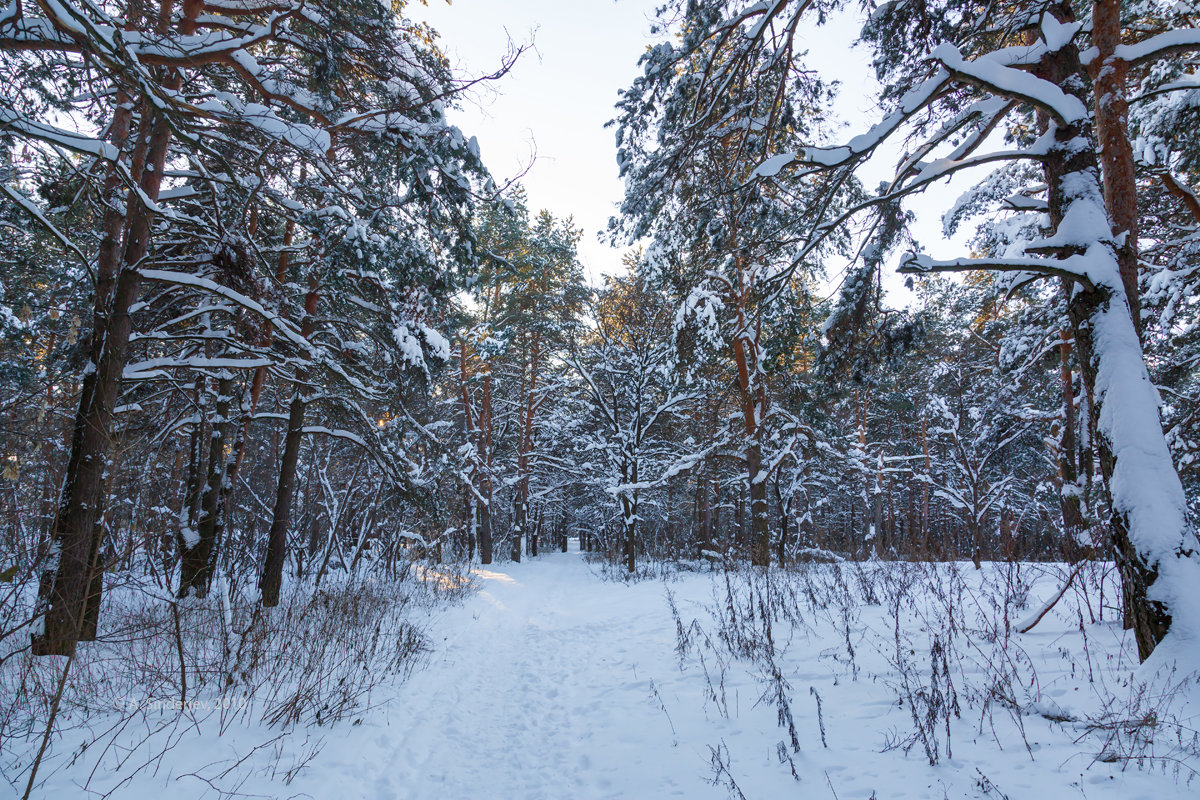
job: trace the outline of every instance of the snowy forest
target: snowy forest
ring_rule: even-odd
[[[624,192],[603,231],[584,228],[569,207],[541,209],[521,180],[490,169],[488,152],[454,115],[482,91],[502,92],[537,46],[517,39],[485,74],[457,67],[422,3],[405,0],[0,0],[0,797],[771,798],[1193,797],[1200,771],[1200,9],[1192,0],[661,0],[647,19],[631,81],[604,98]],[[848,84],[809,50],[833,23],[850,25],[878,86]],[[619,268],[589,281],[579,248],[596,237],[621,253]],[[918,236],[916,222],[933,219],[942,240]]]

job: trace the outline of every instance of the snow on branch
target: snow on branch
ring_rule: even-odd
[[[352,442],[367,450],[372,450],[367,442],[360,436],[352,432],[341,429],[332,429],[325,426],[313,425],[303,426],[302,433],[307,434],[321,434],[336,438],[344,439]]]
[[[267,309],[258,302],[247,296],[209,279],[185,273],[151,269],[139,270],[144,278],[182,286],[188,286],[204,290],[225,298],[257,314],[273,326],[282,336],[302,350],[314,356],[317,350],[290,322]]]
[[[901,274],[924,274],[984,270],[1002,272],[1033,273],[1042,277],[1056,276],[1080,283],[1090,290],[1095,288],[1086,271],[1073,268],[1073,263],[1082,266],[1087,256],[1073,256],[1065,259],[1013,258],[961,258],[946,260],[935,260],[925,255],[908,252],[902,257],[898,270]]]
[[[269,359],[254,358],[198,357],[182,358],[157,358],[127,365],[121,379],[128,381],[170,377],[166,369],[175,368],[229,370],[246,370],[272,366],[273,362]]]
[[[845,145],[829,147],[808,147],[797,153],[778,154],[768,159],[755,170],[755,176],[772,177],[791,164],[798,163],[824,168],[844,166],[870,155],[882,142],[896,131],[910,117],[937,97],[950,81],[951,77],[949,70],[941,69],[919,86],[911,90],[902,97],[898,108],[889,114],[867,132],[854,137]]]
[[[1079,98],[1066,94],[1057,85],[1016,68],[1010,64],[1024,62],[1024,57],[1006,58],[1010,54],[1007,50],[994,53],[972,60],[965,59],[957,47],[949,43],[942,43],[928,57],[939,62],[954,75],[1004,96],[1022,99],[1046,110],[1065,124],[1076,123],[1088,117],[1088,109]]]
[[[91,264],[88,258],[82,251],[67,235],[62,232],[45,216],[37,205],[19,192],[6,185],[0,184],[0,190],[19,206],[33,217],[67,248],[77,256],[87,270],[91,272]]]
[[[1169,31],[1152,36],[1138,43],[1117,45],[1113,56],[1134,66],[1168,55],[1180,54],[1200,49],[1200,28],[1183,28]],[[1092,47],[1081,53],[1081,60],[1091,67],[1099,55],[1098,48]]]
[[[80,50],[72,38],[58,31],[48,19],[37,17],[28,17],[20,14],[20,6],[14,2],[0,12],[0,49],[9,50],[42,50],[51,49],[70,52]]]
[[[40,141],[74,152],[91,156],[98,159],[115,162],[119,156],[118,150],[110,144],[93,137],[69,131],[26,117],[12,108],[0,107],[0,130],[11,129],[23,137]]]

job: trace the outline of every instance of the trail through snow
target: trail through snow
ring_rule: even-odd
[[[801,751],[792,754],[773,699],[762,701],[764,686],[743,664],[698,664],[693,651],[682,670],[666,589],[672,592],[685,625],[721,599],[720,575],[682,574],[667,584],[653,579],[625,584],[601,579],[572,544],[572,551],[476,570],[480,589],[464,603],[430,622],[434,651],[428,664],[398,689],[392,702],[327,747],[290,787],[293,796],[379,800],[587,800],[591,798],[693,798],[768,800],[784,797],[884,800],[1064,798],[1146,800],[1196,796],[1190,770],[1164,761],[1139,770],[1129,763],[1101,763],[1078,742],[1079,732],[1036,715],[1024,716],[1024,735],[1011,728],[1012,720],[985,718],[969,706],[955,726],[953,757],[931,767],[917,748],[907,753],[886,747],[910,729],[911,712],[897,701],[884,658],[891,636],[878,608],[867,611],[853,638],[860,667],[847,668],[838,638],[787,634],[785,669]],[[1037,670],[1047,699],[1075,705],[1097,688],[1065,654],[1078,634],[1073,617],[1043,623],[1027,641],[1045,655]],[[1089,633],[1117,676],[1124,670],[1120,625],[1104,623]],[[728,771],[714,784],[714,747]],[[824,699],[823,721],[818,719],[816,694]]]
[[[669,717],[655,697],[651,681],[655,675],[678,674],[673,651],[675,643],[660,584],[654,580],[630,586],[600,581],[574,548],[573,552],[544,554],[534,562],[476,570],[482,586],[477,595],[437,624],[432,662],[409,680],[389,707],[390,725],[381,722],[373,758],[355,751],[336,768],[322,756],[321,777],[336,780],[346,798],[507,798],[559,800],[564,798],[727,797],[706,780],[711,772],[707,748],[679,746]]]
[[[1014,639],[1008,652],[1022,686],[1001,683],[998,689],[1039,699],[1018,707],[995,694],[995,657],[986,641],[959,633],[951,677],[962,704],[960,716],[937,722],[939,764],[931,767],[920,745],[905,749],[915,717],[898,688],[894,661],[902,638],[916,693],[929,689],[929,638],[947,635],[939,618],[904,615],[903,631],[882,602],[855,600],[843,580],[872,582],[873,569],[909,576],[922,606],[932,567],[899,563],[851,565],[810,586],[811,600],[793,593],[794,623],[776,623],[773,640],[788,710],[781,716],[772,675],[721,648],[712,610],[731,608],[723,572],[680,572],[667,580],[607,581],[572,544],[572,551],[475,570],[476,588],[457,606],[439,605],[423,623],[431,652],[408,681],[377,685],[369,709],[331,726],[300,727],[285,734],[252,723],[215,735],[215,718],[192,727],[169,713],[137,719],[119,746],[93,747],[85,729],[64,740],[42,796],[214,798],[250,797],[325,800],[571,800],[687,798],[691,800],[810,798],[817,800],[1023,800],[1030,798],[1079,798],[1083,800],[1163,800],[1195,797],[1200,774],[1194,760],[1200,701],[1178,708],[1178,725],[1157,733],[1153,759],[1100,758],[1105,743],[1088,734],[1085,716],[1126,692],[1137,661],[1120,624],[1109,619],[1086,624],[1074,596],[1064,599],[1032,633]],[[987,592],[973,592],[982,578],[1001,579],[1002,569],[978,572],[962,565],[967,587],[956,602],[958,620],[985,620]],[[1052,569],[1026,565],[1038,577],[1029,608],[1059,589]],[[692,645],[681,662],[668,590]],[[149,766],[127,782],[118,774],[146,758]],[[20,795],[0,781],[0,800]],[[795,747],[781,718],[794,721]],[[938,575],[956,574],[956,565],[939,565]],[[450,579],[429,568],[425,580]],[[1132,734],[1123,723],[1112,730],[1124,738]],[[748,576],[735,574],[728,585],[736,588]],[[778,583],[800,593],[802,581]]]

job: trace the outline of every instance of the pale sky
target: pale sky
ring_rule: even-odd
[[[514,176],[537,155],[530,171],[523,179],[533,212],[545,207],[560,217],[572,215],[584,234],[579,251],[589,282],[599,284],[602,274],[620,272],[620,251],[596,240],[623,194],[616,161],[614,131],[603,127],[613,116],[618,90],[628,85],[638,73],[637,60],[649,42],[649,19],[655,0],[456,0],[448,7],[443,0],[429,0],[429,8],[411,5],[407,13],[414,19],[425,19],[442,34],[442,44],[454,65],[472,75],[495,71],[511,40],[535,45],[507,76],[450,117],[466,134],[478,137],[484,161],[498,181]]]
[[[483,159],[499,182],[533,164],[523,179],[532,212],[545,207],[561,218],[571,214],[584,234],[579,250],[589,283],[600,284],[602,275],[622,271],[620,260],[625,248],[612,248],[597,239],[623,195],[618,173],[614,131],[603,127],[613,116],[617,93],[638,75],[637,59],[653,40],[648,32],[655,0],[453,0],[428,0],[429,6],[409,5],[408,16],[428,22],[442,34],[442,45],[456,68],[471,76],[495,71],[511,41],[534,44],[507,76],[475,94],[463,109],[451,113],[451,121],[480,142]],[[816,30],[807,43],[811,64],[843,85],[836,113],[849,124],[843,131],[847,139],[880,118],[874,102],[875,85],[867,50],[850,47],[861,23],[851,14]],[[917,237],[934,256],[964,255],[961,242],[940,242],[940,213],[958,194],[944,187],[919,198]],[[871,184],[890,176],[895,151],[878,157],[864,178]],[[906,301],[900,279],[894,275],[885,279],[897,303]]]

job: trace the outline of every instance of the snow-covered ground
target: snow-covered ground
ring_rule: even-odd
[[[1079,720],[1104,694],[1119,695],[1122,687],[1105,683],[1131,673],[1119,625],[1071,623],[1072,611],[1054,612],[1020,643],[1031,659],[1018,665],[1051,715],[1076,718],[1057,722],[1030,712],[984,711],[967,659],[950,661],[962,716],[951,721],[950,758],[940,730],[941,758],[931,767],[920,743],[907,752],[885,748],[913,733],[913,714],[898,699],[898,678],[888,659],[897,637],[918,639],[920,630],[893,631],[884,604],[852,610],[849,637],[839,638],[834,613],[824,623],[811,613],[799,626],[775,625],[776,653],[800,750],[793,748],[774,694],[759,665],[729,657],[702,641],[719,639],[712,611],[726,601],[721,573],[682,573],[666,581],[606,582],[572,546],[573,552],[477,570],[479,589],[466,602],[439,613],[428,625],[433,650],[422,670],[376,699],[385,702],[356,721],[296,732],[257,752],[224,776],[204,765],[245,755],[249,747],[278,734],[265,729],[228,732],[199,742],[185,730],[160,767],[117,789],[116,797],[216,797],[216,787],[258,797],[550,800],[569,798],[724,798],[741,792],[749,800],[787,797],[895,800],[902,798],[1120,798],[1126,800],[1196,797],[1197,782],[1188,779],[1199,765],[1178,757],[1098,762],[1096,741]],[[59,768],[44,788],[48,796],[72,796],[93,766],[81,757],[78,768]],[[685,627],[696,618],[687,655],[677,653],[677,626],[666,599],[669,590]],[[929,672],[914,666],[915,681],[929,683]],[[91,788],[112,789],[100,771]],[[929,655],[913,648],[914,664],[925,664]],[[1033,594],[1047,596],[1055,588],[1045,582]],[[286,782],[289,765],[304,765]],[[965,649],[980,646],[960,637]]]

